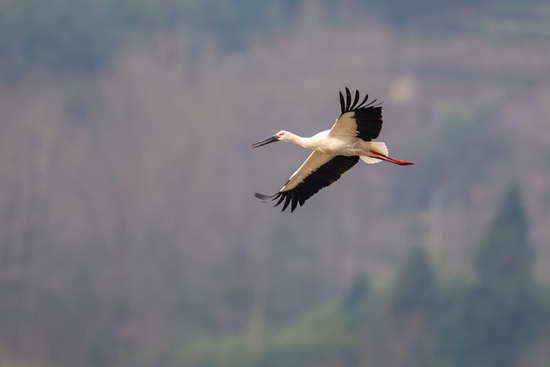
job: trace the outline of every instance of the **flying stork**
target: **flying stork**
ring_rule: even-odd
[[[295,210],[298,204],[303,205],[305,201],[321,189],[334,183],[343,174],[356,164],[360,158],[368,164],[372,164],[384,161],[403,166],[414,164],[408,161],[396,159],[388,156],[388,150],[384,142],[371,142],[379,136],[382,126],[382,104],[374,104],[377,99],[367,104],[368,95],[359,103],[360,94],[357,90],[352,101],[350,90],[346,87],[346,101],[341,91],[340,95],[341,114],[330,130],[326,130],[308,138],[302,137],[284,130],[280,131],[275,135],[251,145],[251,149],[279,141],[290,142],[314,150],[298,170],[294,173],[278,193],[270,196],[257,193],[253,195],[265,202],[277,200],[276,206],[284,202],[282,212],[291,204],[291,213]]]

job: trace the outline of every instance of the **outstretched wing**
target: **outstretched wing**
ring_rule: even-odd
[[[314,151],[302,165],[291,177],[282,189],[274,195],[269,196],[257,193],[254,196],[266,202],[277,200],[276,206],[284,202],[282,212],[292,203],[291,208],[292,213],[298,204],[303,205],[306,200],[323,188],[330,185],[339,179],[341,176],[358,162],[359,157],[355,156],[334,156],[322,153],[318,151]]]
[[[345,135],[357,137],[365,141],[370,141],[378,137],[382,128],[382,108],[381,104],[374,104],[376,99],[366,105],[368,95],[366,95],[362,102],[358,103],[360,95],[357,90],[353,101],[349,90],[346,86],[346,100],[340,91],[341,116],[337,120],[329,132],[329,136]]]

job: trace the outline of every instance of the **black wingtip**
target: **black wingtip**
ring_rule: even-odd
[[[303,203],[297,197],[290,194],[284,194],[280,192],[274,195],[266,195],[258,193],[255,193],[254,196],[259,199],[264,203],[275,202],[274,208],[275,207],[283,203],[282,211],[286,210],[290,203],[290,211],[293,212],[296,208],[298,204],[302,205]]]
[[[339,92],[340,101],[341,109],[341,113],[342,115],[347,112],[363,109],[371,107],[379,107],[383,104],[380,103],[375,105],[376,99],[372,101],[365,105],[370,95],[366,94],[363,100],[359,104],[360,97],[360,93],[357,89],[354,96],[352,100],[352,95],[348,87],[345,87],[345,98],[343,92]]]
[[[263,201],[264,202],[268,202],[272,200],[273,200],[273,196],[270,196],[258,193],[255,193],[254,196],[259,199]]]
[[[369,96],[367,93],[365,97],[363,100],[358,106],[358,108],[364,107],[363,106],[367,101]],[[371,103],[369,105],[373,103],[371,101]],[[377,99],[373,100],[376,101],[376,100]],[[368,108],[368,105],[367,106]]]
[[[359,102],[360,94],[358,90],[357,90],[356,89],[355,97],[351,107],[351,109],[353,109],[356,107],[358,100]]]

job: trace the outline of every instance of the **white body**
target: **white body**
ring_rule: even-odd
[[[291,177],[281,191],[289,190],[295,187],[306,177],[318,168],[329,161],[336,156],[358,156],[365,162],[369,164],[378,163],[382,159],[375,158],[373,152],[387,156],[388,150],[385,143],[365,141],[353,135],[343,134],[334,135],[334,128],[331,130],[325,130],[311,137],[301,137],[287,131],[281,131],[276,134],[279,140],[293,143],[314,151],[302,165]]]
[[[373,142],[365,141],[354,136],[346,135],[341,135],[331,136],[330,130],[326,130],[308,138],[301,137],[286,131],[279,132],[285,134],[279,139],[282,141],[288,141],[319,152],[332,156],[338,155],[367,157],[374,161],[369,161],[366,163],[373,163],[380,162],[381,160],[370,156],[373,151],[384,155],[388,155],[388,151],[386,145],[382,142]]]

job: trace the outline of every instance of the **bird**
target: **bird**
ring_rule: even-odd
[[[282,212],[290,205],[291,213],[295,210],[298,204],[302,206],[307,200],[321,189],[330,185],[339,179],[343,174],[354,166],[360,159],[368,164],[372,164],[384,161],[402,166],[413,165],[410,161],[398,159],[388,156],[388,150],[384,142],[371,142],[378,137],[382,128],[382,103],[376,103],[376,99],[367,104],[368,94],[359,104],[360,94],[357,89],[353,101],[349,89],[345,87],[346,98],[339,91],[341,113],[330,130],[322,131],[311,137],[302,137],[288,131],[282,130],[266,139],[250,145],[252,149],[276,142],[289,142],[314,150],[307,159],[290,178],[284,186],[275,195],[266,195],[255,193],[254,196],[265,202],[276,201],[275,207],[284,202]]]

